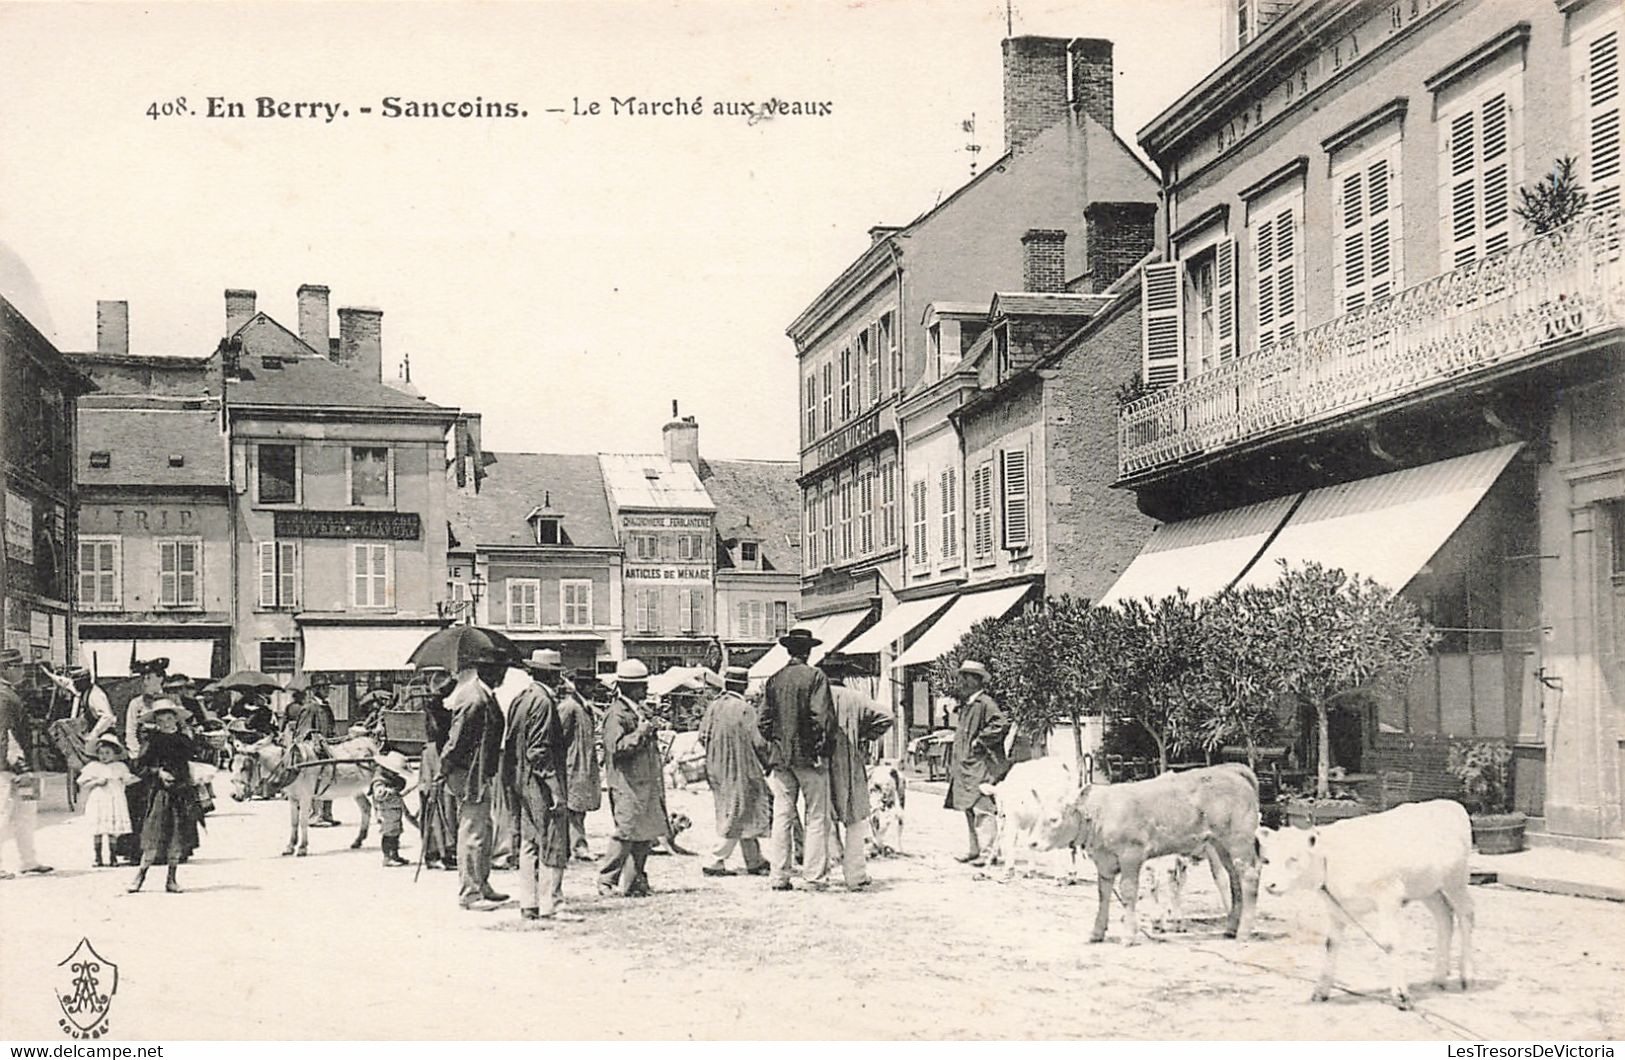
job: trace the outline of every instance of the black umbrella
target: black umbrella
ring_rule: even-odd
[[[245,670],[234,672],[207,687],[205,690],[220,690],[250,692],[259,691],[280,691],[283,687],[280,681],[259,671]]]
[[[501,633],[486,628],[468,625],[456,625],[436,632],[425,639],[413,652],[408,661],[415,669],[442,668],[454,674],[481,662],[519,662],[520,652],[516,645]]]

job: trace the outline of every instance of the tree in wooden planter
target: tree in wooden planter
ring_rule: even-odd
[[[1206,631],[1202,671],[1205,696],[1184,727],[1192,741],[1209,756],[1225,745],[1244,747],[1250,768],[1258,769],[1259,745],[1275,737],[1280,726],[1273,704],[1278,691],[1273,687],[1271,670],[1277,649],[1271,638],[1276,631],[1268,618],[1276,596],[1271,590],[1249,587],[1222,594],[1204,603],[1200,618]]]
[[[1527,818],[1523,813],[1512,811],[1510,782],[1512,751],[1506,744],[1496,741],[1480,741],[1469,744],[1453,744],[1449,751],[1447,770],[1462,786],[1460,801],[1469,809],[1475,846],[1484,854],[1513,853],[1523,849]]]
[[[1357,698],[1362,693],[1393,693],[1403,688],[1427,654],[1435,635],[1411,603],[1370,580],[1311,562],[1298,569],[1283,564],[1282,578],[1249,605],[1246,649],[1220,648],[1260,668],[1256,688],[1290,696],[1314,708],[1317,740],[1316,799],[1330,799],[1328,711]]]

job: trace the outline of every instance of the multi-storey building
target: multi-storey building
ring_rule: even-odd
[[[26,658],[61,666],[70,659],[74,606],[72,585],[76,502],[75,459],[77,400],[94,389],[94,383],[70,363],[7,299],[0,297],[0,466],[5,474],[0,499],[3,546],[0,550],[0,588],[3,602],[4,647],[20,650]]]
[[[77,574],[79,660],[101,677],[127,676],[132,659],[168,658],[171,672],[204,679],[230,669],[235,559],[221,372],[219,358],[141,355],[129,351],[129,306],[120,300],[97,303],[97,351],[71,355],[75,363],[98,383],[98,393],[82,398],[78,428],[77,472],[80,494]]]
[[[447,582],[446,450],[458,413],[382,381],[381,311],[341,307],[339,336],[331,339],[327,288],[307,284],[299,289],[297,334],[255,308],[254,291],[226,292],[226,336],[219,350],[225,382],[236,558],[233,667],[251,667],[275,674],[303,671],[327,687],[336,713],[343,718],[360,689],[398,679],[415,644],[441,624],[438,604]]]
[[[1416,798],[1454,790],[1442,764],[1453,740],[1499,739],[1514,747],[1516,802],[1556,833],[1618,836],[1625,812],[1625,378],[1621,360],[1625,281],[1619,224],[1619,5],[1603,0],[1511,4],[1489,0],[1304,0],[1255,36],[1141,132],[1141,143],[1164,174],[1163,261],[1143,269],[1143,381],[1156,391],[1128,405],[1120,418],[1119,481],[1161,525],[1107,599],[1187,588],[1197,595],[1275,578],[1279,560],[1314,560],[1373,578],[1414,601],[1442,633],[1437,651],[1407,692],[1364,713],[1337,712],[1333,759],[1354,771],[1409,774]],[[1551,173],[1569,157],[1590,201],[1577,221],[1544,232],[1519,215],[1520,193]]]
[[[965,360],[978,341],[1011,334],[1001,319],[990,332],[987,301],[996,291],[1055,295],[1057,304],[1109,282],[1108,231],[1156,209],[1156,179],[1113,132],[1113,45],[1103,40],[1020,37],[1004,41],[1005,153],[987,169],[906,227],[872,229],[872,246],[791,325],[801,369],[804,512],[804,601],[810,614],[848,611],[874,600],[884,609],[878,624],[853,644],[874,655],[904,721],[899,735],[935,724],[922,671],[905,668],[930,659],[901,651],[970,579],[965,515],[974,500],[953,415],[978,391],[977,370]],[[1025,510],[1028,473],[1020,449],[990,488]],[[986,597],[956,612],[938,636],[955,641],[963,618],[989,605]],[[1031,551],[1030,534],[1001,537],[999,550]],[[988,355],[1027,367],[1023,350],[999,347]],[[1089,206],[1116,206],[1089,219]]]
[[[452,489],[448,599],[463,605],[453,617],[504,631],[526,654],[540,648],[558,649],[570,671],[598,671],[622,657],[622,554],[606,496],[599,460],[595,455],[516,453],[485,453],[483,476],[464,474],[462,486]]]

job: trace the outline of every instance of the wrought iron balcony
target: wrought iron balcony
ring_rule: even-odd
[[[1338,417],[1551,351],[1553,347],[1625,324],[1625,233],[1619,211],[1599,212],[1473,264],[1440,275],[1265,350],[1252,352],[1126,405],[1119,416],[1119,477],[1131,478],[1195,457]]]

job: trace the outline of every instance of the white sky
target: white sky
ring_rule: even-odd
[[[94,348],[96,298],[129,300],[133,353],[208,353],[223,331],[225,287],[255,288],[260,308],[296,328],[295,288],[306,282],[330,285],[334,304],[382,307],[386,373],[409,351],[414,381],[433,400],[484,413],[487,449],[587,452],[656,449],[672,398],[700,419],[706,456],[794,458],[796,447],[794,356],[784,327],[866,244],[870,224],[907,222],[969,176],[960,121],[975,113],[984,164],[1000,154],[1002,0],[557,2],[530,5],[0,5],[0,66],[8,86],[0,118],[0,289],[65,349]],[[1116,41],[1118,131],[1126,139],[1218,62],[1219,0],[1027,0],[1015,8],[1016,33],[1105,37]],[[781,98],[833,101],[834,117],[747,123],[729,118],[564,118],[541,111],[581,99],[695,97],[705,100]],[[529,119],[425,121],[358,116],[383,97],[518,100]],[[229,97],[343,101],[353,116],[334,122],[204,119],[204,96]],[[147,105],[183,95],[200,117],[150,120]]]

